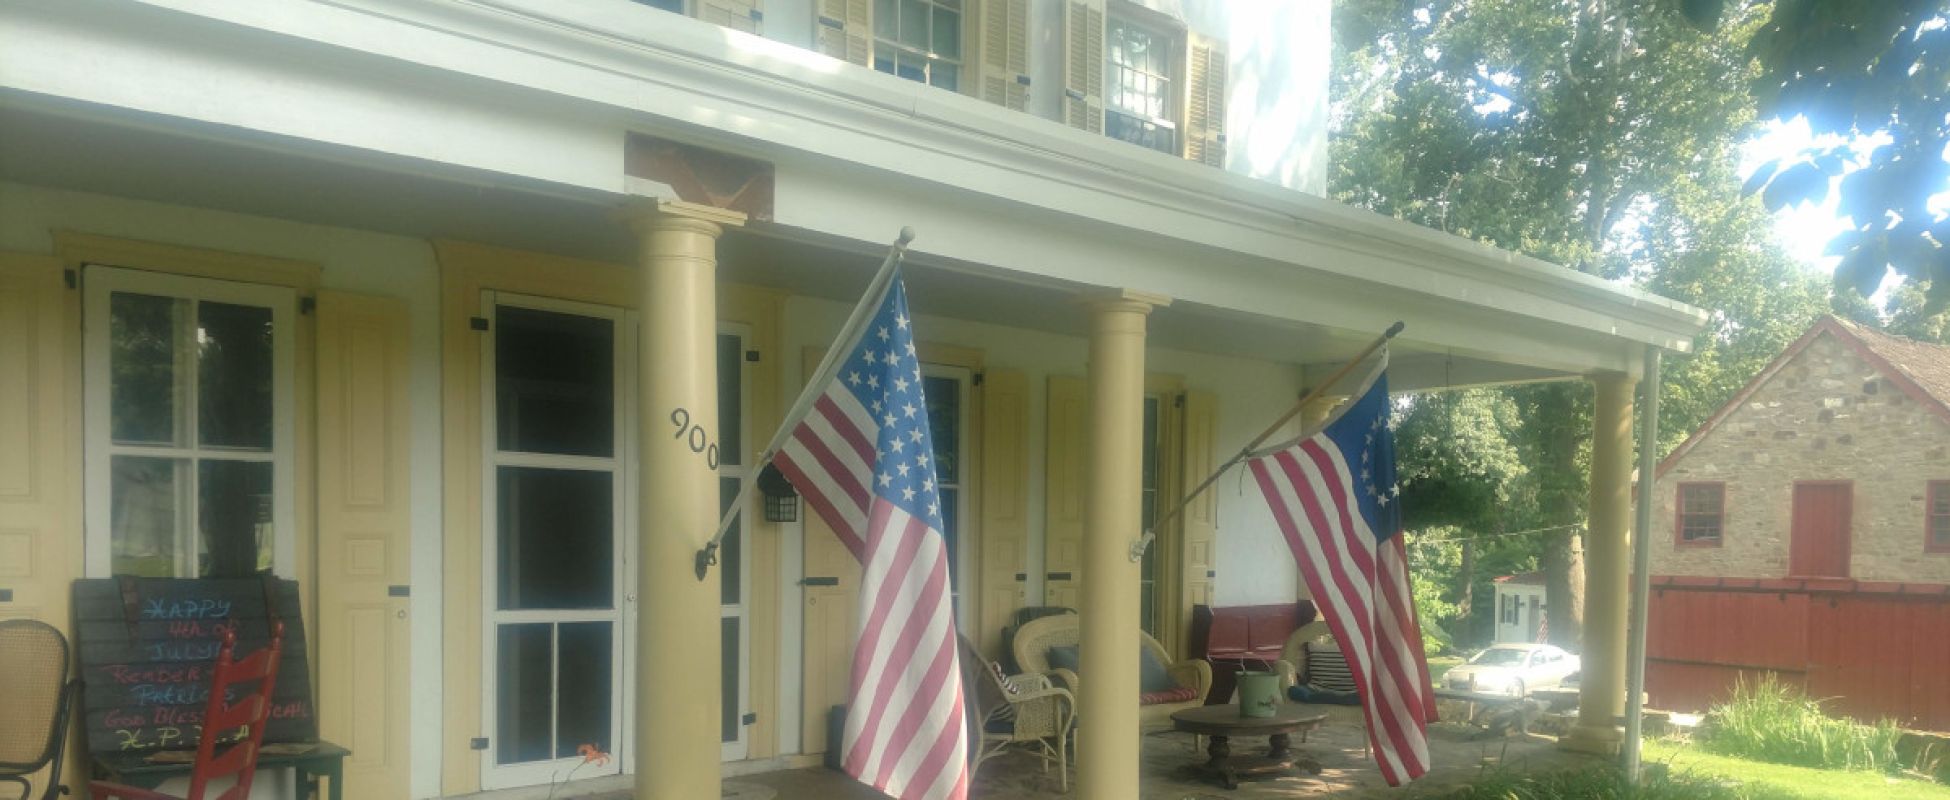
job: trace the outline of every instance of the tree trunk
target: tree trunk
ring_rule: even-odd
[[[1585,514],[1587,476],[1578,463],[1580,439],[1587,427],[1581,412],[1584,384],[1558,383],[1535,387],[1526,424],[1535,426],[1533,462],[1539,478],[1538,502],[1541,518],[1567,527],[1545,534],[1541,563],[1545,581],[1549,642],[1576,652],[1580,647],[1584,601],[1584,574],[1581,539],[1577,532]]]

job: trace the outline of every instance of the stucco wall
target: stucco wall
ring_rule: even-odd
[[[1793,486],[1796,480],[1853,480],[1851,576],[1857,580],[1950,583],[1950,554],[1926,554],[1923,524],[1928,480],[1950,479],[1950,425],[1882,376],[1867,361],[1831,334],[1822,333],[1685,454],[1658,480],[1652,542],[1654,575],[1787,578]],[[1720,546],[1675,546],[1675,488],[1682,481],[1725,481],[1724,531]]]

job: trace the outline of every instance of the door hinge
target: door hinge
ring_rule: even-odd
[[[745,361],[752,363],[758,363],[761,359],[760,351],[754,349],[750,350],[746,350],[744,354]]]
[[[471,329],[475,331],[489,331],[489,320],[485,317],[475,316],[470,318],[469,323]]]
[[[1174,398],[1174,408],[1179,409],[1183,409],[1186,401],[1186,395],[1183,393],[1179,393]]]
[[[1021,572],[1017,572],[1014,576],[1015,581],[1020,582],[1026,582],[1026,573]]]
[[[470,740],[470,749],[477,751],[484,751],[488,749],[489,745],[489,738],[485,737],[477,737]]]
[[[972,373],[971,380],[972,385],[976,387],[981,387],[984,383],[985,377],[985,373],[980,371]]]
[[[316,309],[317,303],[316,298],[312,296],[307,296],[299,298],[299,310],[302,315],[309,315]]]
[[[758,715],[754,712],[748,712],[741,717],[742,724],[747,726],[754,725],[758,719]]]
[[[388,597],[410,597],[410,585],[390,585],[388,588]]]
[[[78,274],[76,269],[63,269],[63,275],[66,288],[72,290],[78,288]]]
[[[0,602],[13,602],[13,590],[9,588],[4,589],[0,589]]]

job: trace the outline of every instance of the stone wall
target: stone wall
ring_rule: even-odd
[[[1925,552],[1924,518],[1928,481],[1950,479],[1950,423],[1911,397],[1832,333],[1823,332],[1658,478],[1652,543],[1654,575],[1787,578],[1793,483],[1799,480],[1854,480],[1851,574],[1857,580],[1950,583],[1950,554]],[[1725,484],[1724,532],[1719,546],[1676,546],[1675,498],[1679,482],[1716,480]]]

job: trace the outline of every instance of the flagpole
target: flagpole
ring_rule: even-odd
[[[826,353],[771,440],[757,457],[740,484],[738,492],[729,508],[725,511],[714,535],[696,554],[695,571],[700,582],[706,578],[709,567],[717,563],[717,552],[725,535],[743,507],[758,475],[783,444],[797,423],[824,392],[843,355],[840,347],[831,347]],[[839,341],[843,345],[874,311],[895,269],[901,262],[916,233],[911,226],[903,226],[861,299],[855,306],[843,327]]]
[[[1307,406],[1348,375],[1352,370],[1385,345],[1405,328],[1405,322],[1397,321],[1372,342],[1324,381],[1308,391],[1293,406],[1189,492],[1176,504],[1166,512],[1156,517],[1150,529],[1131,545],[1130,557],[1133,562],[1139,561],[1155,536],[1154,532],[1183,512],[1193,500],[1214,484],[1228,469],[1249,457],[1256,448],[1276,433]]]

